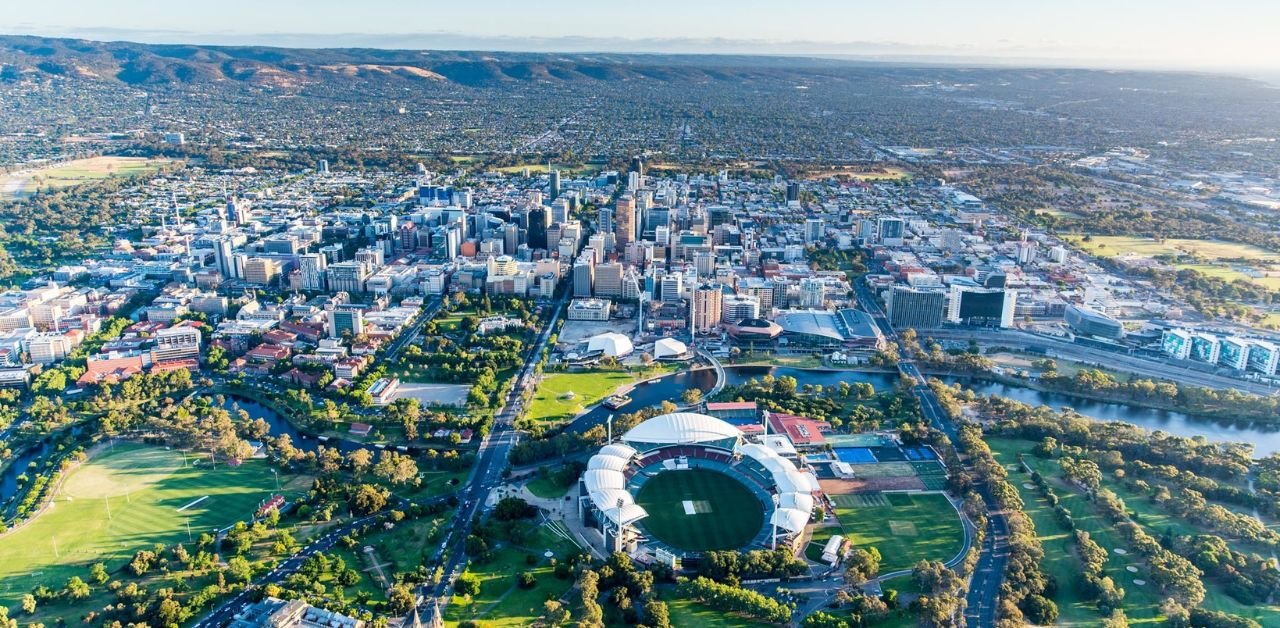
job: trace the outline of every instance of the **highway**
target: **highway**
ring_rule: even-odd
[[[986,506],[988,523],[977,566],[969,584],[965,614],[968,626],[995,626],[998,596],[1008,558],[1008,523],[1003,513],[992,508],[994,500],[987,487],[983,486],[978,491]],[[938,427],[950,438],[953,444],[958,442],[958,432],[955,424],[943,409],[915,363],[908,355],[906,349],[881,308],[862,280],[855,287],[857,299],[865,311],[869,313],[886,338],[897,345],[900,357],[898,364],[899,371],[914,382],[912,391],[920,403],[922,413],[931,425]]]

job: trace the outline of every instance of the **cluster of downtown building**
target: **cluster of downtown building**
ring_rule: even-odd
[[[946,185],[916,188],[893,207],[881,207],[872,215],[856,220],[855,235],[871,251],[876,267],[867,281],[884,300],[889,321],[897,329],[935,330],[959,326],[1009,328],[1101,349],[1213,372],[1251,378],[1276,376],[1279,353],[1275,336],[1259,330],[1220,325],[1209,328],[1187,321],[1186,306],[1148,284],[1100,267],[1090,256],[1080,254],[1055,237],[1024,228],[1008,216],[989,210],[982,200]]]

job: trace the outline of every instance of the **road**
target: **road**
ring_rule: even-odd
[[[473,519],[481,512],[488,492],[500,484],[510,451],[519,442],[519,436],[512,426],[513,419],[518,416],[523,402],[521,392],[531,379],[537,362],[568,300],[567,294],[555,303],[551,317],[530,352],[525,365],[495,418],[494,426],[481,443],[476,463],[467,482],[457,495],[459,506],[451,530],[442,544],[440,555],[447,555],[444,571],[447,577],[436,587],[423,586],[420,592],[424,597],[444,597],[465,560],[462,544],[470,530]],[[296,554],[256,580],[253,585],[226,601],[208,615],[194,624],[194,628],[218,628],[228,623],[252,601],[254,587],[282,581],[297,570],[309,556],[330,550],[338,539],[378,516],[374,515],[349,522],[307,545]],[[441,302],[434,299],[410,328],[388,347],[384,359],[393,360],[410,340],[419,334],[424,323],[438,312]],[[407,508],[408,501],[400,505]]]
[[[985,485],[978,491],[987,509],[988,524],[977,567],[970,581],[967,596],[966,620],[970,626],[991,626],[995,624],[996,604],[1008,556],[1007,544],[1008,524],[1005,515],[992,507],[995,502]],[[958,442],[957,426],[943,409],[914,361],[908,357],[906,349],[881,308],[863,281],[856,283],[856,296],[863,309],[870,314],[887,339],[897,345],[900,357],[898,367],[903,376],[913,379],[912,391],[920,403],[922,414],[931,424],[941,429],[954,443]]]
[[[568,290],[554,305],[551,315],[528,355],[525,365],[518,375],[495,418],[489,434],[482,440],[477,455],[477,462],[459,496],[460,504],[449,532],[441,546],[441,553],[446,557],[442,565],[445,576],[439,584],[433,587],[423,586],[419,592],[426,602],[423,608],[429,608],[431,599],[440,599],[442,607],[447,604],[449,591],[455,579],[461,572],[466,560],[463,544],[470,531],[473,522],[483,510],[485,500],[490,491],[501,484],[510,452],[519,441],[519,432],[514,429],[513,422],[521,413],[524,402],[523,392],[532,384],[539,358],[551,335],[569,297]]]
[[[255,588],[263,585],[280,582],[298,570],[307,559],[315,555],[329,550],[344,536],[363,525],[385,515],[385,512],[356,519],[330,531],[315,540],[265,574],[256,579],[253,586],[247,587],[235,596],[225,601],[212,612],[193,624],[193,628],[218,628],[227,624],[239,613],[253,601]],[[401,499],[398,507],[405,508],[409,505],[408,500]],[[443,502],[446,498],[441,497],[423,503]]]
[[[443,298],[436,297],[425,304],[422,312],[405,331],[396,337],[387,348],[383,358],[387,362],[393,362],[399,358],[400,352],[417,338],[426,322],[434,318],[438,313],[443,303]]]
[[[1048,357],[1056,357],[1089,363],[1105,365],[1109,368],[1125,370],[1147,377],[1167,379],[1183,384],[1226,390],[1241,390],[1260,395],[1274,395],[1278,390],[1266,384],[1197,370],[1162,361],[1089,347],[1053,337],[1010,329],[944,329],[921,331],[919,336],[943,340],[973,341],[984,346],[996,346],[1019,347],[1036,346],[1046,349]]]

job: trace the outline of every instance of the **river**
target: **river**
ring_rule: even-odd
[[[948,384],[956,383],[981,395],[994,394],[1032,405],[1046,405],[1056,409],[1070,407],[1086,416],[1105,421],[1123,421],[1149,429],[1187,437],[1201,436],[1212,442],[1245,442],[1253,444],[1256,456],[1264,456],[1280,451],[1280,426],[1236,423],[1183,413],[1154,409],[1123,403],[1101,402],[1065,393],[1049,393],[981,378],[941,377]],[[614,412],[600,405],[576,419],[567,430],[579,432],[604,423],[608,415],[634,411],[669,400],[679,403],[682,392],[693,385],[706,392],[714,385],[714,373],[709,368],[662,377],[652,383],[639,385],[629,394],[634,401],[626,407]],[[897,373],[868,372],[839,370],[816,370],[763,366],[728,366],[726,370],[729,386],[739,385],[753,378],[790,376],[796,378],[800,385],[808,384],[834,387],[843,381],[851,383],[865,382],[882,391],[892,388],[900,378]]]

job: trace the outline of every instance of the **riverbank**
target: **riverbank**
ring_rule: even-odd
[[[986,381],[1035,391],[1046,394],[1068,396],[1105,404],[1119,404],[1166,412],[1190,415],[1215,423],[1280,432],[1280,416],[1275,416],[1272,421],[1253,418],[1235,418],[1227,416],[1221,416],[1211,411],[1189,408],[1176,403],[1164,403],[1157,399],[1138,399],[1089,391],[1082,391],[1067,389],[1046,385],[1037,379],[1013,377],[986,371],[978,372],[970,372],[921,367],[922,374],[932,377]]]

